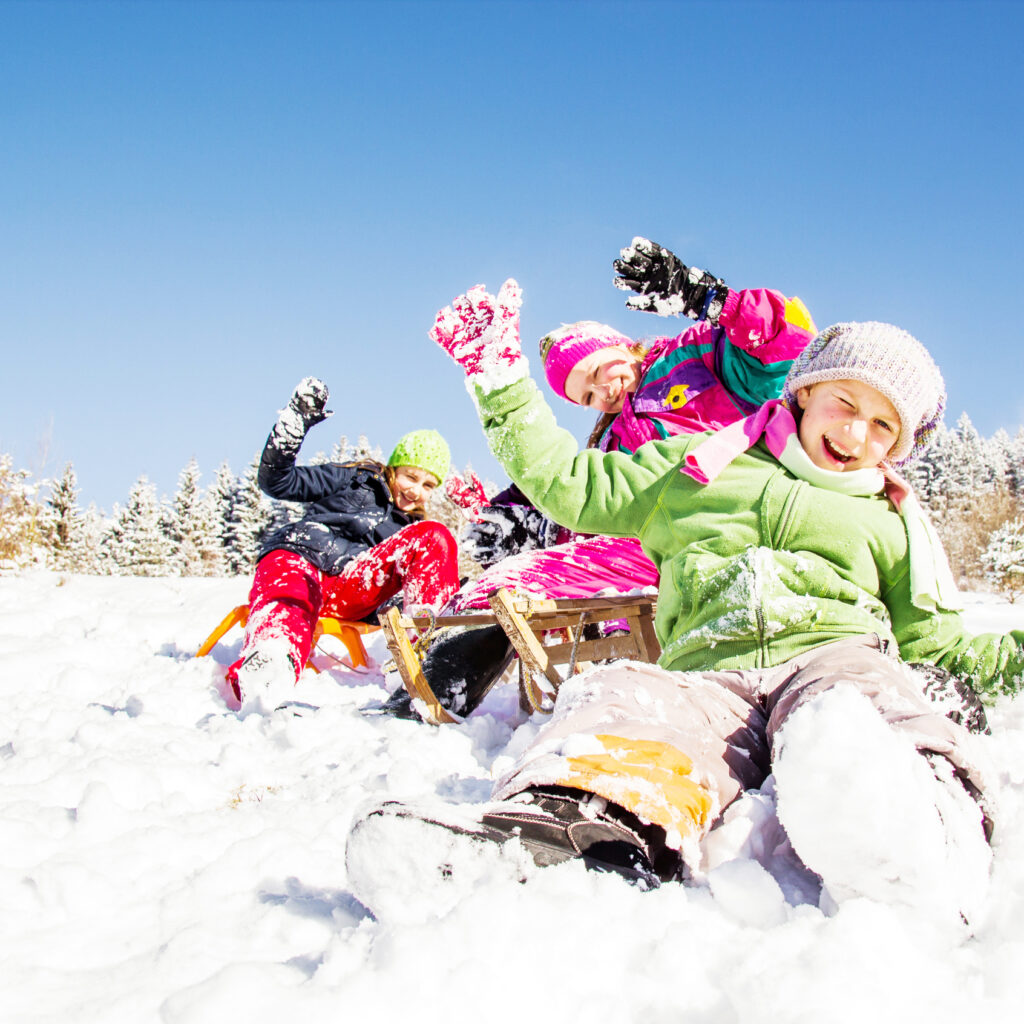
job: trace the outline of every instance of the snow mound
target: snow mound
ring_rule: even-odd
[[[362,714],[397,682],[380,670],[388,655],[380,633],[366,637],[371,667],[348,668],[342,649],[316,658],[322,673],[303,672],[293,698],[320,709],[306,715],[238,716],[228,705],[223,672],[240,654],[241,633],[229,633],[206,659],[193,656],[206,635],[246,594],[249,580],[96,578],[35,573],[0,579],[0,1014],[5,1024],[196,1024],[237,1019],[262,1024],[294,1019],[320,1024],[346,1019],[445,1021],[483,1015],[490,1024],[536,1019],[800,1024],[873,1020],[1016,1022],[1024,994],[1024,701],[1002,700],[989,710],[993,736],[980,738],[1002,784],[990,897],[973,936],[941,934],[919,914],[883,899],[847,898],[833,914],[818,908],[818,880],[800,863],[779,823],[787,797],[809,813],[815,794],[779,782],[779,815],[773,779],[735,803],[707,849],[706,873],[693,884],[645,892],[572,863],[519,875],[520,865],[461,844],[428,857],[423,839],[365,838],[363,859],[346,864],[346,843],[367,806],[391,800],[477,807],[543,722],[521,715],[514,686],[498,686],[464,723],[442,728]],[[821,790],[819,845],[835,854],[828,832],[842,828],[834,785]],[[976,622],[1024,626],[1024,607],[974,604]],[[434,885],[416,874],[446,857],[459,874]],[[859,785],[864,746],[841,777],[841,790]],[[795,744],[784,757],[795,772],[804,760]],[[843,724],[824,721],[838,744]],[[366,889],[376,879],[383,902]]]

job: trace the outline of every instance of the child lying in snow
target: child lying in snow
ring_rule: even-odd
[[[228,669],[227,678],[244,710],[272,711],[282,700],[287,700],[310,653],[314,628],[320,615],[361,621],[402,590],[406,610],[438,609],[458,588],[456,541],[441,523],[423,521],[425,501],[449,471],[449,448],[441,436],[432,430],[413,431],[401,438],[384,466],[374,461],[297,467],[296,456],[309,428],[332,414],[325,409],[329,393],[322,381],[308,377],[299,384],[268,437],[261,459],[258,478],[261,488],[272,498],[311,504],[304,518],[273,533],[263,544],[249,598],[250,610],[241,658]]]
[[[639,293],[626,302],[632,308],[662,313],[681,313],[699,322],[677,336],[656,338],[645,347],[600,322],[584,321],[551,331],[539,342],[546,376],[553,391],[565,400],[602,413],[591,440],[605,450],[634,451],[647,441],[718,428],[743,418],[778,393],[792,362],[816,333],[803,302],[769,289],[733,290],[707,272],[683,265],[674,254],[646,238],[635,238],[615,262],[616,286]],[[489,569],[457,593],[444,612],[452,615],[489,607],[488,596],[500,587],[543,598],[589,598],[599,594],[630,593],[658,586],[657,570],[634,538],[605,536],[575,537],[536,509],[513,486],[483,507],[483,491],[450,495],[473,512],[461,539],[468,552]],[[463,717],[476,708],[510,661],[512,648],[499,626],[474,631],[442,634],[429,646],[422,669],[441,705]],[[399,688],[384,709],[404,717],[416,716],[408,693]],[[435,331],[445,331],[443,311]]]
[[[494,800],[477,820],[449,825],[453,831],[501,843],[516,836],[540,864],[573,858],[654,883],[683,876],[697,844],[743,788],[759,787],[774,770],[781,818],[796,851],[834,896],[863,894],[924,904],[924,891],[945,893],[949,917],[975,912],[985,890],[989,858],[978,802],[985,781],[974,738],[931,703],[900,658],[941,665],[991,692],[1016,693],[1024,673],[1024,634],[969,636],[956,609],[957,597],[939,541],[896,468],[926,446],[941,416],[946,396],[940,373],[921,343],[896,327],[877,323],[840,323],[822,332],[793,364],[781,399],[710,435],[683,435],[643,446],[633,455],[584,451],[559,427],[531,379],[518,344],[518,288],[509,280],[494,299],[479,289],[459,298],[440,320],[436,339],[466,370],[491,447],[535,505],[572,530],[637,537],[660,573],[656,630],[663,649],[659,666],[615,663],[567,680],[559,692],[553,718],[494,789]],[[836,707],[837,692],[852,708],[849,718],[868,759],[878,750],[910,752],[891,758],[892,791],[864,801],[849,781],[866,770],[840,748],[818,744],[812,773],[784,770],[815,744],[814,716]],[[370,813],[353,834],[401,821],[446,820],[391,804]],[[894,849],[891,839],[911,816],[922,823],[915,847]],[[799,796],[812,784],[829,797],[827,808]],[[828,841],[835,827],[843,829],[843,843]]]

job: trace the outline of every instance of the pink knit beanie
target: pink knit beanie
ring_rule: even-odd
[[[565,383],[571,371],[586,356],[603,348],[619,345],[631,346],[634,342],[608,325],[592,321],[582,321],[570,325],[566,325],[547,334],[540,340],[540,351],[547,379],[553,391],[561,397],[569,400],[565,393]]]

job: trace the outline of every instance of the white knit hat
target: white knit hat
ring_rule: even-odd
[[[784,383],[783,396],[792,409],[796,407],[796,391],[826,380],[855,379],[870,385],[891,401],[900,418],[901,430],[887,461],[896,464],[912,461],[927,447],[942,417],[946,400],[945,387],[940,371],[923,345],[907,332],[892,325],[878,322],[837,323],[827,328],[813,340],[794,362]]]

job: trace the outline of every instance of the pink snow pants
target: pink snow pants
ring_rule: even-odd
[[[258,562],[249,598],[249,616],[241,657],[228,669],[227,678],[233,689],[242,660],[265,638],[283,638],[289,643],[297,677],[311,653],[313,632],[318,618],[324,616],[358,621],[369,615],[401,590],[406,609],[428,606],[438,608],[449,600],[458,587],[456,541],[447,527],[434,521],[421,521],[405,527],[355,558],[337,576],[327,575],[300,555],[286,550],[271,551]]]
[[[500,587],[506,587],[521,594],[550,598],[588,598],[600,595],[627,594],[658,586],[658,575],[654,565],[644,554],[638,541],[633,538],[581,537],[547,549],[524,552],[504,559],[489,568],[479,577],[460,591],[445,610],[449,614],[457,614],[472,609],[488,609],[488,595]]]

